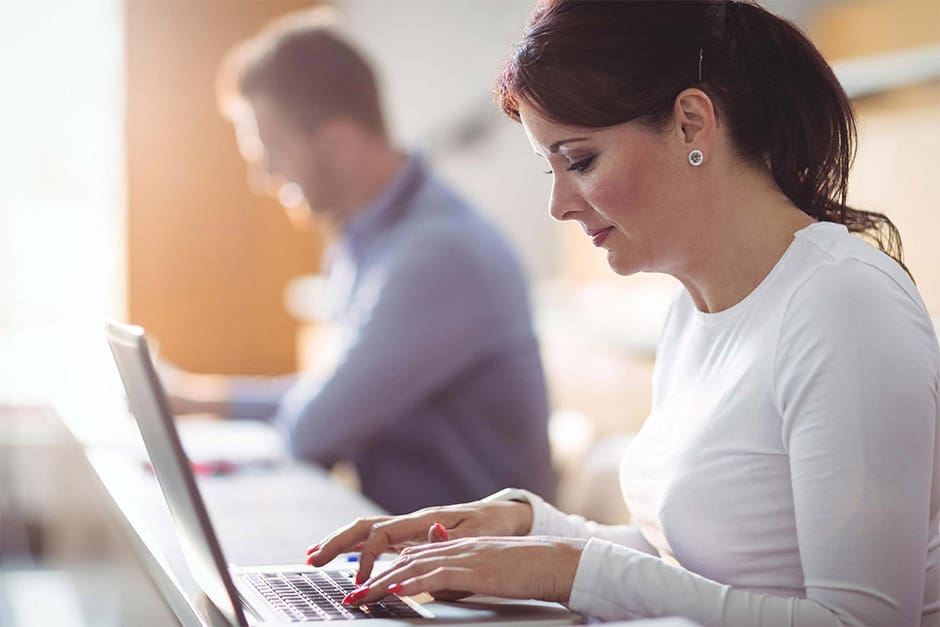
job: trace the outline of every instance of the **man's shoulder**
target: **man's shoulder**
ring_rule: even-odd
[[[468,254],[486,251],[492,254],[497,251],[509,251],[509,246],[505,239],[491,223],[473,206],[439,181],[432,180],[414,198],[411,209],[389,235],[396,248],[417,246],[433,250],[447,251],[453,254]]]
[[[510,271],[518,265],[518,261],[506,243],[488,226],[471,219],[461,219],[444,215],[438,215],[410,221],[396,230],[384,250],[383,260],[391,272],[409,272],[434,268],[437,273],[486,276],[497,274],[499,268]]]

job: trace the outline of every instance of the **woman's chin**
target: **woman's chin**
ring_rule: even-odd
[[[627,276],[635,274],[643,270],[637,264],[635,259],[626,258],[622,255],[618,254],[615,250],[608,250],[607,255],[608,264],[612,271],[617,274],[623,276]]]

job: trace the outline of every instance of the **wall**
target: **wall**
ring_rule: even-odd
[[[552,276],[559,269],[556,251],[558,232],[546,211],[550,179],[544,173],[544,164],[535,156],[519,126],[502,117],[489,96],[499,64],[520,36],[532,3],[528,0],[398,0],[389,3],[372,0],[335,0],[350,33],[369,55],[378,69],[392,130],[402,144],[427,151],[442,175],[485,213],[513,242],[533,277]],[[458,127],[468,121],[478,122],[478,128],[457,139]]]
[[[940,190],[935,183],[935,154],[940,135],[940,83],[936,82],[854,101],[859,125],[859,144],[855,163],[850,178],[849,203],[856,207],[885,213],[896,223],[903,238],[906,262],[928,307],[934,316],[940,315],[940,247],[936,244],[940,229]],[[874,0],[857,0],[827,7],[818,12],[809,28],[810,36],[832,62],[921,46],[940,43],[940,3],[933,0],[905,0],[901,3]]]

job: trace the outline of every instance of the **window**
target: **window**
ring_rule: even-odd
[[[25,395],[44,364],[32,338],[67,335],[93,328],[100,333],[102,319],[124,314],[124,279],[123,18],[120,0],[101,0],[91,3],[77,3],[66,0],[44,0],[40,2],[15,2],[5,5],[0,22],[2,97],[0,101],[0,252],[0,399]]]

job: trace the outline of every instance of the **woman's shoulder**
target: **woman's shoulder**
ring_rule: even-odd
[[[821,304],[848,298],[859,304],[866,302],[883,302],[887,299],[894,299],[927,315],[927,310],[911,277],[895,260],[862,238],[849,232],[844,225],[824,222],[814,224],[798,232],[794,239],[800,251],[790,263],[791,286],[794,299],[815,302]]]
[[[859,237],[849,233],[842,224],[816,224],[811,231],[798,234],[804,249],[795,264],[805,265],[795,275],[782,316],[779,338],[782,345],[803,346],[852,345],[861,341],[873,346],[874,339],[887,350],[921,354],[932,364],[931,369],[936,370],[940,356],[936,334],[929,313],[910,276],[896,261]]]

